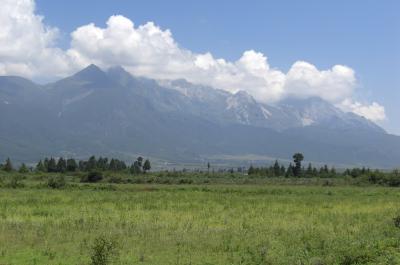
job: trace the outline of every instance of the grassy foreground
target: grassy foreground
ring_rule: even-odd
[[[94,240],[101,235],[115,242],[119,254],[112,264],[197,264],[202,265],[249,264],[289,264],[321,264],[400,264],[400,229],[394,225],[393,218],[400,214],[400,193],[398,189],[378,187],[338,187],[209,185],[148,185],[120,184],[104,185],[95,184],[83,187],[58,190],[43,188],[0,189],[0,264],[89,264]]]

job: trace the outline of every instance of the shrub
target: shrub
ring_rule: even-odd
[[[400,176],[393,174],[392,174],[388,176],[387,181],[388,185],[391,187],[400,187]]]
[[[55,189],[60,189],[65,187],[66,186],[66,182],[64,176],[57,176],[55,177],[50,177],[47,182],[47,186],[50,188]]]
[[[259,246],[259,247],[243,249],[240,254],[241,256],[241,264],[255,264],[272,265],[273,263],[267,258],[268,250],[265,246]]]
[[[28,167],[23,163],[22,163],[21,167],[19,169],[19,173],[28,173],[29,171]]]
[[[143,178],[134,178],[132,181],[132,183],[139,184],[143,184],[145,182]]]
[[[166,178],[164,179],[160,179],[158,183],[165,184],[172,184],[172,181],[170,179]]]
[[[96,238],[94,242],[92,247],[91,260],[91,265],[106,265],[111,263],[113,259],[117,258],[118,254],[117,246],[115,241],[109,239],[109,238],[103,236],[99,236],[101,237]]]
[[[126,183],[126,179],[125,181],[121,176],[115,176],[113,175],[108,178],[108,183],[115,183],[119,184],[122,183]]]
[[[93,183],[101,181],[103,178],[103,176],[101,172],[95,171],[90,171],[85,177],[85,175],[81,177],[81,182],[86,182]]]
[[[182,178],[183,179],[179,179],[178,184],[191,184],[194,182],[190,179]]]
[[[367,254],[348,254],[343,257],[339,264],[342,265],[348,265],[363,264],[367,264],[371,259],[369,255]]]
[[[149,178],[145,179],[145,182],[148,184],[150,184],[154,182],[156,180],[153,178]]]
[[[10,181],[6,184],[6,187],[13,188],[13,189],[20,188],[24,187],[24,184],[21,182],[22,178],[18,176],[13,176]]]
[[[400,228],[400,215],[399,215],[394,218],[393,219],[395,227]]]
[[[333,181],[329,180],[324,180],[322,184],[322,186],[328,187],[333,186],[334,186]]]
[[[96,185],[92,188],[95,190],[100,190],[115,191],[117,190],[116,186],[111,184],[99,184],[101,185]]]

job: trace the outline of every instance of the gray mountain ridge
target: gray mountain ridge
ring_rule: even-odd
[[[45,156],[62,156],[86,157],[92,154],[109,155],[130,159],[139,154],[176,162],[201,162],[210,157],[227,155],[242,156],[252,154],[288,160],[294,152],[303,152],[308,160],[333,164],[360,165],[379,167],[395,167],[400,162],[400,137],[388,134],[376,124],[358,115],[343,112],[331,104],[319,98],[297,99],[288,99],[271,106],[258,102],[246,92],[240,91],[235,94],[205,86],[190,83],[185,80],[156,80],[133,76],[120,67],[114,67],[104,71],[93,64],[73,75],[46,85],[40,85],[19,77],[0,76],[0,160],[9,157],[18,161],[34,161]]]

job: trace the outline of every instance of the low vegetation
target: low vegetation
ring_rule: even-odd
[[[0,169],[13,175],[17,173],[30,176],[44,176],[57,174],[67,176],[72,180],[84,183],[106,182],[111,183],[134,183],[139,184],[148,183],[171,184],[210,184],[215,183],[258,184],[262,183],[311,184],[338,185],[374,185],[396,187],[400,187],[400,171],[396,169],[391,171],[373,170],[369,168],[354,168],[337,170],[333,167],[323,166],[318,168],[309,163],[305,167],[302,163],[304,155],[296,152],[293,156],[293,163],[286,165],[276,161],[271,166],[259,167],[251,166],[247,168],[242,167],[221,169],[215,170],[208,162],[205,170],[198,169],[189,171],[185,169],[179,170],[168,170],[152,172],[150,160],[139,156],[130,166],[120,159],[92,156],[87,160],[76,160],[72,158],[66,159],[62,157],[58,158],[46,158],[38,162],[35,167],[28,168],[24,163],[16,170],[9,158],[1,165]],[[49,179],[49,187],[54,186],[55,179]]]
[[[265,264],[283,265],[290,264],[330,264],[334,265],[355,264],[400,264],[400,233],[398,217],[400,196],[397,189],[382,187],[346,187],[247,185],[182,185],[82,184],[61,189],[33,186],[25,179],[26,187],[14,189],[3,186],[0,193],[0,264],[18,265],[25,264],[149,264],[153,265],[166,264],[213,264],[217,265],[240,264],[256,265]]]
[[[95,239],[92,248],[91,261],[91,265],[106,265],[111,264],[116,257],[118,257],[118,249],[115,240],[109,239],[108,237],[104,236],[99,236],[99,237]]]
[[[14,169],[11,162],[11,170],[0,170],[0,264],[16,265],[31,264],[67,265],[74,264],[99,265],[107,264],[196,265],[262,265],[266,264],[281,265],[294,264],[315,265],[400,264],[400,192],[394,187],[398,177],[398,171],[384,172],[366,169],[351,169],[340,172],[328,167],[308,170],[301,165],[301,156],[296,156],[298,164],[294,163],[293,175],[285,174],[290,170],[277,162],[270,167],[252,167],[247,170],[214,171],[211,164],[203,172],[171,171],[152,172],[144,169],[145,159],[135,161],[124,169],[102,169],[97,164],[93,167],[86,165],[79,170],[79,161],[75,170],[52,171],[35,169],[24,172]]]

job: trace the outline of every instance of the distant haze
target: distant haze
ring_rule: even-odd
[[[261,103],[245,91],[233,93],[207,86],[193,84],[184,79],[172,80],[156,80],[133,76],[121,67],[102,69],[95,65],[90,65],[74,75],[46,85],[38,85],[24,78],[12,76],[0,76],[0,160],[10,156],[14,161],[35,161],[46,156],[87,157],[93,154],[114,156],[132,161],[138,154],[173,163],[187,163],[202,164],[206,161],[233,161],[235,156],[237,166],[248,162],[245,158],[264,157],[289,161],[294,152],[303,152],[307,161],[340,165],[350,165],[394,168],[400,160],[400,137],[391,135],[370,120],[350,112],[345,112],[322,98],[314,97],[305,99],[289,98],[274,104]]]
[[[5,31],[0,37],[0,73],[4,75],[16,75],[33,78],[36,80],[53,79],[66,76],[92,63],[104,68],[120,65],[133,75],[156,79],[185,79],[192,83],[210,86],[233,93],[244,90],[260,103],[274,104],[289,98],[306,99],[318,97],[326,101],[345,112],[352,112],[375,122],[387,123],[388,119],[384,106],[376,100],[361,97],[360,84],[355,70],[344,61],[333,63],[324,69],[317,68],[314,63],[303,60],[295,60],[286,73],[271,65],[265,54],[251,48],[244,50],[236,61],[218,57],[209,52],[200,53],[189,50],[178,44],[173,35],[171,30],[162,28],[153,22],[135,25],[133,21],[124,15],[113,15],[108,18],[104,27],[90,22],[79,26],[70,33],[70,42],[66,50],[56,46],[61,31],[53,26],[49,26],[37,12],[35,2],[31,0],[1,0],[2,8],[0,12],[0,21]],[[291,45],[300,45],[300,41]]]

